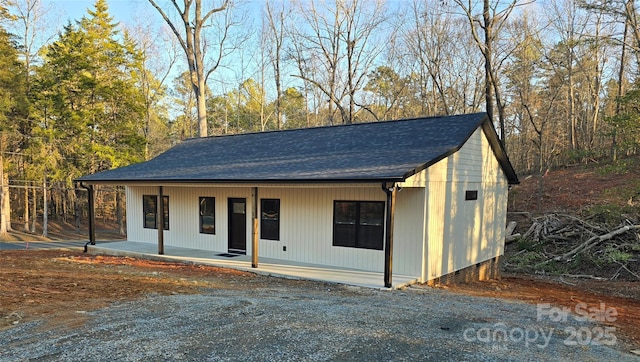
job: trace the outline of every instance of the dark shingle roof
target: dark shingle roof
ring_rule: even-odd
[[[400,181],[446,157],[458,150],[478,127],[482,126],[510,183],[517,183],[517,177],[485,113],[437,117],[336,126],[199,138],[186,140],[153,159],[148,161],[81,177],[76,180],[91,183],[172,182],[309,182]]]

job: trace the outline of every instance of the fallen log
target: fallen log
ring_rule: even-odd
[[[579,274],[578,275],[574,274],[565,274],[567,273],[561,275],[564,276],[574,278],[578,278],[591,279],[596,280],[603,281],[610,280],[607,278],[599,277],[591,275]]]
[[[507,237],[511,235],[515,229],[517,225],[518,224],[514,221],[510,221],[512,222],[509,222],[506,228],[505,232],[505,236]]]
[[[608,240],[612,238],[617,235],[622,234],[631,230],[640,229],[640,225],[627,225],[603,235],[599,236],[595,236],[589,239],[575,248],[564,254],[560,256],[555,257],[554,260],[558,261],[567,259],[582,251],[585,251],[603,241]]]
[[[514,234],[510,235],[505,238],[505,243],[508,244],[512,242],[521,238],[521,234],[519,233]]]

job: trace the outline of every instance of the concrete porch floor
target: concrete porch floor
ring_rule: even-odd
[[[185,248],[165,245],[163,255],[157,254],[157,244],[127,241],[123,241],[104,243],[98,241],[96,245],[88,245],[88,252],[98,254],[135,257],[166,261],[174,261],[209,265],[230,268],[265,275],[269,275],[288,278],[312,280],[350,285],[380,289],[384,289],[384,273],[328,266],[300,263],[275,259],[263,258],[258,259],[258,268],[251,268],[251,257],[247,255],[232,257],[217,256],[225,252],[217,252],[206,250]],[[392,274],[392,288],[397,289],[417,282],[417,278],[411,276]]]

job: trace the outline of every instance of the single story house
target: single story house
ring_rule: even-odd
[[[519,181],[490,120],[485,113],[423,118],[188,139],[149,161],[81,177],[76,180],[93,194],[93,184],[126,185],[127,240],[158,244],[158,251],[163,254],[164,244],[221,253],[247,253],[256,268],[260,257],[288,261],[384,272],[384,285],[390,287],[393,273],[414,276],[423,283],[496,258],[503,254],[508,188]]]

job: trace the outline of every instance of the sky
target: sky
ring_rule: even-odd
[[[138,26],[150,30],[150,34],[161,34],[160,27],[166,26],[164,21],[156,9],[152,7],[148,0],[107,0],[109,12],[116,22],[120,22],[121,26],[131,30]],[[234,52],[223,62],[230,66],[224,66],[215,72],[208,85],[215,94],[223,94],[236,87],[243,81],[250,77],[257,77],[257,67],[251,59],[256,56],[250,52],[257,47],[249,45],[243,48],[244,52]],[[57,38],[57,35],[68,22],[74,23],[87,14],[87,10],[92,8],[96,0],[41,0],[43,7],[49,9],[46,13],[49,20],[46,36],[41,40],[45,43],[49,43]],[[253,22],[254,26],[242,24],[243,30],[254,29],[259,26],[264,0],[246,0],[242,8]],[[174,78],[187,69],[184,54],[180,53],[178,60],[180,62],[173,67],[170,79]],[[168,9],[172,6],[168,0],[157,0],[161,7]],[[395,6],[412,0],[387,0],[390,5]],[[299,80],[290,77],[284,81],[292,83],[287,86],[295,85]],[[222,0],[204,0],[218,3]],[[169,10],[170,15],[175,13]]]
[[[160,27],[165,26],[165,22],[155,8],[146,0],[107,0],[109,11],[115,22],[119,22],[122,27],[133,29],[138,26],[147,29],[152,29],[153,33],[160,34]],[[48,22],[47,27],[48,34],[42,39],[46,43],[56,40],[58,34],[66,24],[75,22],[88,14],[88,9],[92,9],[96,0],[42,0],[42,5],[47,11]],[[234,88],[240,81],[240,74],[230,73],[228,69],[221,69],[217,73],[218,82],[210,82],[209,87],[216,88],[216,83],[220,89],[212,89],[215,93],[226,93],[228,87]],[[250,14],[255,12],[254,21],[259,21],[262,4],[262,0],[249,0],[242,9],[249,9]],[[177,77],[181,72],[187,70],[185,56],[180,52],[178,63],[173,68],[170,79]],[[160,6],[167,9],[173,6],[167,0],[156,0]],[[252,74],[248,74],[242,78],[248,78]],[[172,15],[176,12],[168,11]],[[218,4],[219,0],[214,0]]]
[[[95,1],[91,0],[41,0],[44,6],[50,6],[57,16],[58,24],[58,29],[69,21],[74,21],[79,19],[83,16],[87,14],[87,9],[92,9]],[[109,10],[115,21],[121,21],[127,23],[134,23],[137,18],[146,17],[150,15],[151,11],[155,11],[146,0],[108,0]]]

